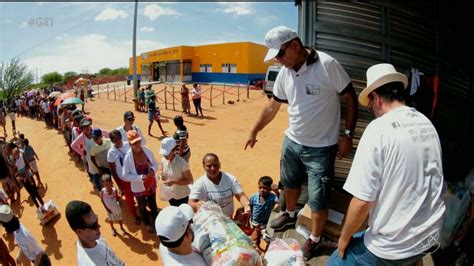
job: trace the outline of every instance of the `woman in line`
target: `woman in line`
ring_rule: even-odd
[[[158,165],[152,152],[149,148],[141,145],[141,138],[135,130],[131,130],[126,133],[131,148],[125,156],[122,169],[123,179],[130,182],[132,191],[137,201],[140,215],[142,220],[145,224],[148,232],[153,233],[154,231],[154,227],[151,223],[146,209],[148,205],[151,212],[153,221],[155,221],[158,211],[156,200],[156,190],[157,186],[155,176],[158,169]]]
[[[160,198],[163,200],[168,200],[171,206],[178,206],[184,203],[188,203],[190,191],[189,185],[193,183],[193,178],[187,162],[183,158],[176,154],[177,147],[176,142],[173,138],[164,138],[162,141],[159,153],[163,156],[161,161],[162,163],[162,184],[160,188]]]

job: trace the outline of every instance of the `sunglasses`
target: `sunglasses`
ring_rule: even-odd
[[[86,229],[96,230],[100,228],[99,222],[97,219],[97,221],[90,225],[84,225],[83,228]]]
[[[130,121],[134,121],[136,119],[133,117],[131,118],[126,118],[126,120]]]
[[[285,56],[286,52],[286,49],[290,46],[291,40],[285,47],[280,49],[278,53],[275,57],[275,58],[280,59]]]

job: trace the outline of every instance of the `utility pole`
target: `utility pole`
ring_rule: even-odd
[[[137,20],[137,16],[138,0],[135,0],[134,20],[133,29],[133,56],[133,98],[135,98],[137,94],[138,89],[137,72],[137,68],[136,49],[136,36]],[[134,100],[135,110],[136,111],[138,111],[138,102]]]

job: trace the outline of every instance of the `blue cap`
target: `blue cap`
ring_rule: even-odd
[[[100,137],[102,136],[102,132],[101,129],[97,128],[94,128],[91,133],[92,137]]]

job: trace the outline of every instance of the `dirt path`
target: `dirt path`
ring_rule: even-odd
[[[42,191],[45,200],[53,199],[59,206],[62,215],[60,219],[42,228],[35,216],[35,209],[32,202],[22,201],[21,205],[17,201],[12,208],[19,214],[21,222],[27,227],[40,242],[52,260],[54,265],[76,265],[76,235],[70,230],[64,215],[64,207],[70,200],[79,199],[90,203],[100,219],[102,234],[116,254],[129,265],[155,265],[159,262],[156,237],[145,232],[144,226],[138,227],[134,225],[126,211],[124,211],[124,222],[129,235],[125,238],[111,236],[109,225],[105,223],[106,213],[97,194],[93,192],[92,185],[88,180],[87,173],[82,170],[82,166],[74,162],[70,156],[62,135],[55,130],[46,128],[44,122],[21,117],[17,121],[17,129],[27,137],[41,159],[38,164],[43,182],[47,184],[46,191]],[[222,170],[234,174],[239,180],[248,196],[257,191],[257,179],[263,175],[270,175],[278,182],[280,150],[284,130],[287,124],[286,108],[282,107],[274,121],[259,135],[258,142],[253,150],[244,151],[243,147],[251,127],[256,120],[262,107],[266,102],[266,98],[257,91],[251,91],[250,99],[210,108],[208,103],[203,103],[205,118],[185,117],[185,121],[190,133],[189,143],[192,153],[190,161],[192,174],[196,180],[204,173],[201,163],[202,156],[208,152],[214,152],[221,158]],[[93,117],[93,125],[109,130],[121,125],[124,111],[133,109],[133,105],[128,103],[108,101],[103,97],[87,104],[85,110]],[[163,128],[171,134],[175,129],[171,119],[181,112],[164,110],[161,104],[163,117],[169,121],[163,123]],[[159,138],[147,137],[147,144],[158,158]],[[147,127],[146,114],[135,112],[137,118],[136,123],[146,133]],[[18,248],[13,246],[13,240],[3,235],[13,255],[17,256]],[[155,135],[160,135],[156,123],[152,130]],[[22,200],[28,199],[26,191],[22,189]],[[158,205],[161,209],[169,204],[158,201]]]

